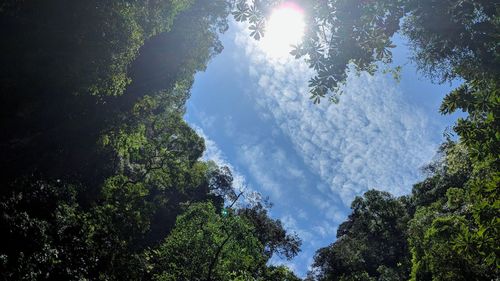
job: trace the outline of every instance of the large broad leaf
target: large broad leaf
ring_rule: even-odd
[[[251,32],[250,36],[257,40],[259,40],[263,37],[264,33],[264,22],[262,21],[256,23],[251,25],[249,29],[251,30]]]
[[[236,21],[240,21],[239,22],[247,20],[249,16],[249,8],[247,4],[243,2],[242,3],[238,3],[236,6],[236,10],[232,13]]]

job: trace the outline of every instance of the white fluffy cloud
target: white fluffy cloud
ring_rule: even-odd
[[[282,220],[287,229],[300,235],[304,239],[303,252],[290,264],[300,275],[304,274],[311,262],[315,250],[333,242],[338,225],[347,218],[348,208],[353,198],[371,188],[389,191],[394,194],[399,195],[409,192],[412,186],[420,177],[419,168],[430,160],[434,154],[437,143],[436,136],[441,130],[437,124],[427,118],[428,112],[410,103],[396,83],[384,75],[350,75],[346,88],[339,104],[331,104],[324,100],[321,105],[313,105],[309,99],[307,82],[312,73],[304,63],[290,58],[269,60],[243,27],[234,24],[234,44],[226,44],[226,54],[231,53],[227,63],[234,75],[223,79],[240,79],[242,91],[234,94],[245,95],[237,98],[255,109],[243,112],[246,108],[200,115],[199,126],[211,134],[222,134],[228,161],[216,144],[198,128],[198,133],[205,137],[206,148],[205,158],[230,167],[234,174],[236,185],[242,188],[250,181],[259,192],[269,196],[275,205],[270,214]],[[258,121],[240,124],[242,119],[256,117],[252,114],[258,114]],[[213,94],[210,98],[226,98]],[[275,258],[274,262],[281,263],[285,262]],[[254,122],[257,127],[249,127]],[[247,114],[241,119],[241,113]]]
[[[246,180],[244,176],[230,163],[228,161],[221,150],[218,147],[215,142],[208,137],[204,132],[203,129],[191,123],[191,127],[196,131],[198,135],[204,138],[205,142],[205,150],[203,155],[203,159],[206,160],[214,161],[217,165],[221,167],[226,166],[231,170],[233,178],[233,185],[236,190],[248,190],[248,185]]]
[[[269,159],[267,154],[262,145],[255,145],[251,146],[245,145],[240,148],[240,159],[245,165],[249,173],[259,186],[261,190],[276,200],[282,197],[283,193],[283,188],[279,181],[279,175],[275,173],[275,169],[270,169],[273,161]]]
[[[350,75],[339,105],[331,104],[325,100],[319,106],[313,105],[309,99],[307,82],[312,73],[304,62],[291,58],[276,60],[269,59],[259,48],[259,43],[250,38],[245,30],[240,25],[235,41],[236,45],[244,50],[250,62],[248,72],[254,81],[255,89],[249,92],[263,117],[272,119],[289,139],[305,164],[319,176],[328,187],[325,191],[339,196],[347,207],[354,197],[371,188],[389,191],[397,195],[407,193],[420,176],[418,169],[432,158],[436,147],[432,133],[439,129],[426,117],[424,112],[405,101],[402,91],[392,79],[380,74],[373,76],[366,74]],[[332,213],[333,220],[335,211],[323,210]]]

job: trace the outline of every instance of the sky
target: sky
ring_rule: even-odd
[[[403,38],[395,38],[394,64],[403,66],[402,79],[398,83],[389,75],[379,73],[375,75],[350,73],[346,86],[338,104],[333,104],[325,100],[319,105],[313,105],[309,98],[307,82],[312,73],[304,62],[288,56],[270,57],[261,43],[252,39],[244,25],[232,22],[229,31],[221,37],[225,50],[210,62],[206,71],[197,74],[184,118],[204,138],[207,149],[204,157],[231,168],[237,188],[259,192],[273,203],[270,213],[273,218],[280,219],[289,231],[297,233],[303,241],[302,252],[290,262],[277,258],[272,262],[287,265],[299,275],[304,276],[312,263],[315,251],[334,242],[338,225],[348,217],[351,200],[370,189],[387,191],[397,196],[408,194],[412,186],[424,177],[420,169],[432,160],[443,138],[444,130],[453,125],[456,116],[443,116],[438,113],[440,102],[445,94],[455,85],[435,85],[417,72],[415,66],[409,62],[410,53]]]

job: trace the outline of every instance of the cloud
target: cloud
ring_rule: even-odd
[[[204,132],[203,129],[191,123],[191,127],[196,131],[196,133],[200,136],[205,139],[205,150],[202,159],[209,161],[214,161],[219,167],[226,166],[231,170],[233,178],[233,185],[235,189],[241,191],[245,190],[249,191],[249,189],[246,178],[230,163],[228,161],[221,150],[218,147],[215,142],[208,137]]]
[[[244,50],[249,62],[248,73],[252,78],[255,89],[248,94],[254,101],[258,111],[263,118],[272,119],[289,139],[306,165],[319,176],[326,185],[323,192],[339,196],[345,206],[349,206],[354,197],[362,194],[370,188],[389,191],[397,196],[409,192],[413,184],[420,179],[419,168],[429,161],[435,153],[436,145],[432,133],[439,129],[427,116],[424,111],[406,102],[401,90],[396,83],[385,75],[379,74],[372,76],[365,73],[358,74],[350,73],[348,80],[339,104],[331,104],[325,100],[318,106],[311,103],[309,99],[307,82],[312,73],[304,62],[290,58],[276,60],[268,58],[259,47],[259,43],[249,37],[244,27],[239,25],[240,31],[236,33],[235,44]],[[336,220],[335,210],[328,210],[329,217]],[[262,157],[254,152],[251,157]]]
[[[260,189],[264,191],[272,197],[273,201],[279,200],[282,196],[283,192],[281,184],[278,180],[278,176],[274,173],[275,169],[270,169],[273,165],[269,160],[273,163],[272,159],[268,159],[266,155],[267,155],[262,145],[257,145],[251,146],[243,145],[240,150],[240,158],[246,167],[249,173],[258,185]]]
[[[303,171],[284,149],[273,140],[267,139],[259,139],[255,141],[249,141],[241,145],[237,152],[239,161],[246,170],[258,187],[264,194],[269,196],[272,202],[278,202],[282,205],[291,205],[297,198],[293,197],[301,187],[304,188],[307,181]],[[246,134],[240,132],[239,134],[243,136]],[[244,139],[249,139],[249,137],[244,137]]]
[[[224,58],[218,57],[230,71],[224,73],[232,82],[222,81],[214,90],[217,94],[209,95],[201,104],[216,99],[229,110],[207,109],[207,113],[197,122],[205,131],[218,140],[226,155],[222,153],[214,142],[205,136],[207,149],[204,157],[230,167],[243,186],[250,182],[257,191],[269,196],[274,205],[270,212],[271,216],[282,220],[286,228],[299,234],[304,243],[301,252],[292,263],[276,259],[275,263],[286,263],[303,276],[311,263],[315,250],[333,242],[339,224],[346,219],[352,199],[371,188],[389,191],[394,194],[399,195],[409,192],[412,184],[420,179],[419,167],[431,160],[437,146],[436,132],[442,131],[433,121],[428,119],[429,113],[408,102],[398,84],[384,75],[371,76],[364,74],[358,76],[351,74],[340,103],[336,105],[323,101],[321,105],[313,105],[309,99],[307,82],[312,73],[305,63],[292,59],[269,59],[259,48],[258,43],[249,37],[247,31],[239,24],[233,23],[233,29],[226,38]]]
[[[286,230],[290,233],[296,233],[305,241],[311,241],[314,239],[314,235],[308,231],[303,228],[300,227],[297,221],[294,217],[289,214],[284,216],[280,219],[284,226]]]

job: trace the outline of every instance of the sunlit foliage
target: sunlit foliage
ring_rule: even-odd
[[[223,50],[218,34],[227,30],[230,12],[237,21],[249,21],[252,36],[257,40],[265,36],[266,18],[279,0],[230,1],[220,0],[113,1],[7,0],[0,3],[0,107],[0,186],[0,231],[3,240],[0,246],[0,278],[4,280],[300,280],[285,266],[269,266],[268,262],[274,255],[291,260],[300,251],[301,239],[285,230],[281,222],[270,217],[262,201],[233,208],[245,195],[233,188],[231,171],[200,160],[204,150],[204,142],[182,118],[195,73],[206,68],[208,61]],[[351,216],[338,229],[336,242],[318,251],[308,280],[496,280],[499,275],[500,207],[498,190],[500,185],[499,81],[500,73],[500,9],[498,1],[484,0],[332,0],[310,1],[296,1],[304,10],[307,30],[302,42],[291,53],[297,58],[304,58],[317,75],[310,80],[311,98],[316,103],[326,97],[337,102],[349,67],[371,73],[392,62],[393,36],[399,33],[407,38],[420,72],[437,82],[461,79],[462,84],[445,97],[440,110],[444,115],[462,110],[466,115],[458,120],[454,129],[456,136],[450,136],[440,149],[439,159],[425,168],[428,177],[414,186],[410,196],[396,198],[387,193],[372,190],[353,200]]]
[[[447,80],[456,77],[462,77],[471,82],[478,73],[482,79],[487,72],[490,77],[499,77],[499,66],[498,34],[500,30],[497,1],[476,0],[472,1],[402,0],[375,1],[365,0],[332,0],[316,1],[298,0],[297,3],[304,8],[306,17],[306,33],[302,43],[298,45],[291,54],[298,58],[304,57],[310,66],[318,74],[310,80],[310,90],[313,101],[318,102],[325,96],[337,102],[351,63],[359,71],[375,72],[383,64],[392,63],[393,36],[399,32],[408,38],[414,51],[414,60],[423,72],[438,79]],[[246,1],[242,0],[237,2],[234,14],[236,20],[250,22],[251,36],[258,40],[265,35],[266,19],[273,7],[284,1],[275,0],[259,1]]]
[[[0,247],[0,280],[181,280],[183,273],[201,266],[191,262],[203,259],[209,260],[208,280],[234,280],[243,276],[261,280],[269,275],[295,276],[285,268],[267,267],[266,263],[277,251],[291,258],[299,252],[300,241],[296,236],[288,235],[279,221],[270,219],[265,211],[259,209],[258,218],[268,224],[259,226],[249,213],[260,205],[239,210],[228,209],[230,216],[222,217],[220,213],[226,201],[238,199],[229,169],[199,160],[204,152],[204,142],[182,118],[195,73],[204,69],[211,58],[223,50],[218,35],[227,30],[228,1],[67,1],[52,0],[48,1],[10,1],[0,4],[1,68],[1,160],[0,225],[3,241]],[[191,261],[156,259],[174,249],[192,257]],[[192,247],[191,243],[200,237],[190,235],[199,230],[213,239],[198,240],[200,247]],[[201,217],[212,227],[197,229]],[[231,239],[230,244],[216,244],[227,235]],[[171,267],[183,270],[170,272]],[[206,252],[213,246],[216,252]]]

